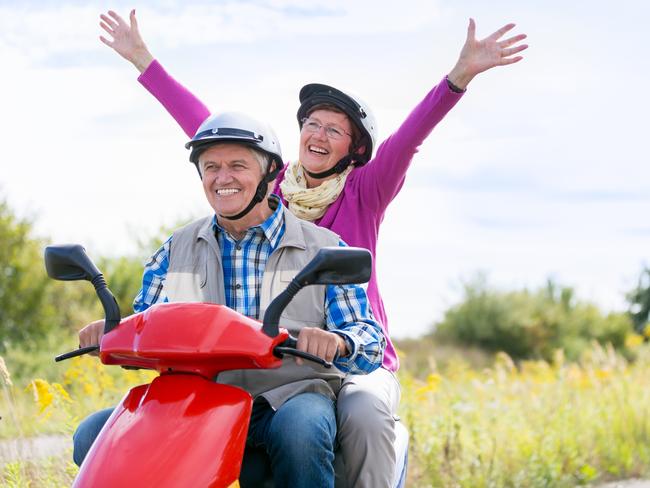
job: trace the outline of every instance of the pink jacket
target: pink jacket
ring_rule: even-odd
[[[387,206],[400,191],[413,156],[420,145],[437,124],[458,101],[462,95],[451,91],[444,79],[434,87],[414,109],[397,130],[378,146],[375,157],[362,167],[356,168],[350,173],[340,196],[315,223],[336,233],[349,245],[369,249],[373,256],[373,269],[367,292],[375,317],[383,327],[387,342],[383,365],[387,370],[396,371],[400,364],[388,333],[388,322],[379,289],[376,271],[376,250],[379,229]],[[160,101],[189,137],[193,137],[199,126],[211,113],[206,106],[184,87],[171,77],[156,60],[138,78],[143,86]],[[274,192],[282,197],[279,185],[284,177],[284,169],[277,178]]]

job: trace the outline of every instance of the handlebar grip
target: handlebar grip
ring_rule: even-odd
[[[290,335],[282,344],[283,347],[287,347],[296,348],[297,346],[297,338],[294,337]]]
[[[78,356],[99,350],[99,345],[89,346],[77,349],[73,351],[67,352],[55,357],[55,361],[58,362]]]
[[[274,349],[274,353],[282,358],[282,355],[286,354],[298,357],[315,362],[323,366],[328,369],[333,367],[332,363],[312,354],[301,351],[291,347],[276,346]]]

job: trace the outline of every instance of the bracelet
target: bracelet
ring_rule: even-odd
[[[467,90],[466,89],[462,89],[458,87],[449,80],[448,75],[446,77],[446,81],[448,86],[450,90],[456,93],[463,93]]]

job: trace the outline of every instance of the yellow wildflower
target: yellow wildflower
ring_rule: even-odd
[[[67,392],[60,383],[54,383],[51,385],[58,398],[66,402],[71,403],[72,403],[72,400]]]
[[[611,376],[611,371],[609,370],[599,368],[595,370],[596,377],[600,380],[606,380],[610,378]]]
[[[31,388],[33,393],[35,402],[39,405],[39,413],[43,413],[52,403],[54,400],[54,396],[50,390],[50,386],[48,382],[44,380],[40,379],[35,379],[30,382],[26,389],[27,390]]]
[[[629,349],[635,349],[642,345],[645,338],[641,335],[632,333],[626,335],[625,340],[625,346]],[[646,331],[650,329],[650,328],[647,328]]]

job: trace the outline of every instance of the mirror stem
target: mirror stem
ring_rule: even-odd
[[[108,288],[108,287],[103,276],[100,272],[91,281],[102,304],[105,314],[105,319],[104,334],[108,333],[118,325],[121,319],[121,314],[115,298]]]
[[[283,292],[281,293],[274,299],[266,310],[263,321],[262,331],[269,337],[276,337],[279,333],[279,320],[282,313],[294,296],[304,287],[294,278]]]

